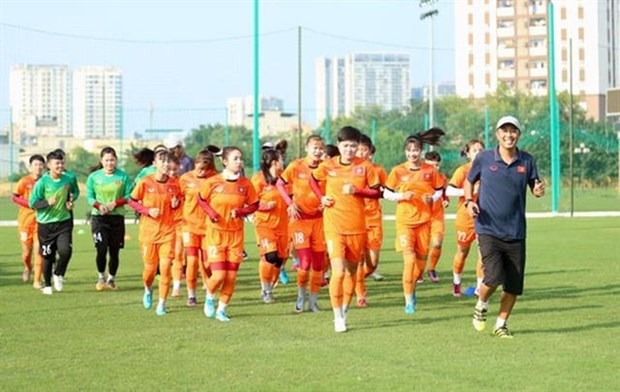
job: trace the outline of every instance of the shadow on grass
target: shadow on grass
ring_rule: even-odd
[[[595,323],[570,327],[558,328],[532,329],[519,330],[518,333],[519,335],[524,334],[553,333],[561,333],[580,332],[596,330],[601,329],[609,329],[607,328],[617,329],[618,325],[617,321],[610,321],[606,322],[600,323]]]
[[[530,289],[525,291],[527,300],[546,300],[551,298],[555,298],[578,297],[584,295],[592,296],[596,295],[601,296],[614,296],[620,294],[620,284],[606,284],[608,285],[581,287],[571,286],[557,286],[548,288],[536,289]]]

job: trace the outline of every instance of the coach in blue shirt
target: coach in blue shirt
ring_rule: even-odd
[[[480,289],[479,298],[474,311],[473,324],[476,330],[481,331],[485,329],[489,299],[499,285],[503,286],[499,313],[493,334],[501,338],[512,338],[506,323],[518,296],[522,294],[524,277],[526,224],[525,216],[526,190],[528,185],[535,197],[544,196],[544,185],[539,179],[535,161],[532,156],[516,147],[522,128],[518,120],[512,116],[504,116],[498,122],[496,127],[497,149],[481,151],[473,162],[464,186],[465,194],[465,204],[470,214],[476,219],[475,224],[484,271],[484,279]],[[478,203],[473,201],[474,184],[480,180]]]

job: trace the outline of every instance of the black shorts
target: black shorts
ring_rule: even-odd
[[[478,235],[478,241],[484,273],[484,284],[491,287],[503,286],[503,290],[508,293],[517,295],[521,295],[523,291],[525,262],[525,240],[504,240],[488,235]]]
[[[72,245],[72,241],[73,219],[69,219],[61,222],[45,223],[38,223],[37,234],[38,232],[39,241],[41,249],[41,254],[44,256],[52,254],[55,254],[58,248],[57,239],[63,234],[68,233],[68,236],[63,236],[63,242],[69,241],[68,247]]]
[[[125,227],[124,216],[120,215],[93,215],[91,219],[91,230],[95,247],[99,246],[115,248],[124,249]]]

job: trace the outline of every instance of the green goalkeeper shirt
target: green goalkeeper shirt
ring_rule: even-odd
[[[102,168],[90,174],[86,183],[86,195],[88,204],[92,207],[92,215],[100,215],[99,209],[95,207],[96,203],[104,205],[113,202],[117,203],[117,207],[107,215],[125,215],[125,210],[123,206],[129,198],[132,190],[132,184],[128,175],[122,170],[117,168],[112,174],[106,174]]]
[[[79,191],[75,175],[71,173],[63,173],[59,179],[53,179],[47,171],[36,183],[30,197],[29,203],[32,208],[35,208],[35,204],[39,201],[48,201],[52,198],[56,198],[56,203],[36,210],[36,218],[38,223],[46,224],[65,221],[72,217],[71,213],[66,207],[66,202],[70,200],[70,194],[73,198],[73,203],[78,199]]]

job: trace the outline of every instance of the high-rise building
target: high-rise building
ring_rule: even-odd
[[[247,123],[247,119],[249,116],[253,116],[254,106],[253,102],[254,102],[253,96],[247,96],[243,97],[239,97],[229,98],[227,101],[227,112],[228,124],[232,126],[241,126]],[[258,109],[259,113],[266,111],[284,111],[284,104],[282,99],[274,97],[267,97],[259,96],[259,105]]]
[[[10,72],[9,92],[12,115],[12,120],[16,142],[20,143],[22,138],[39,135],[60,136],[71,134],[71,81],[69,68],[65,65],[17,65],[11,67]]]
[[[410,94],[410,55],[402,53],[354,53],[343,57],[325,58],[318,58],[315,63],[316,75],[316,98],[317,120],[320,124],[329,114],[332,119],[342,115],[351,115],[358,107],[378,106],[386,110],[401,109],[409,104]]]
[[[122,131],[122,71],[117,67],[94,66],[75,68],[73,75],[73,133],[76,138],[120,138]]]
[[[495,91],[501,82],[510,88],[536,95],[547,95],[549,82],[548,29],[549,18],[546,0],[464,0],[455,2],[455,34],[457,43],[455,53],[456,91],[458,96],[480,98]],[[569,41],[572,40],[572,75],[573,92],[590,117],[598,120],[603,115],[606,88],[620,85],[620,6],[616,0],[554,0],[554,44],[555,66],[554,73],[557,91],[568,91],[570,82],[569,77]]]

